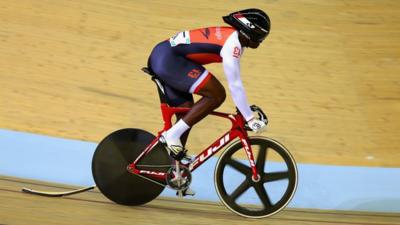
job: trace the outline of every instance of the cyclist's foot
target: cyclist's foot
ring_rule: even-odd
[[[187,155],[187,151],[186,150],[185,154],[182,159],[180,159],[181,164],[185,165],[189,164],[193,162],[193,160],[191,156]]]
[[[189,187],[186,189],[181,191],[177,191],[176,195],[179,195],[179,192],[182,192],[182,197],[187,196],[193,196],[197,193]]]
[[[190,157],[186,155],[187,150],[185,149],[184,148],[180,140],[181,139],[172,140],[167,137],[166,132],[164,132],[160,137],[160,142],[163,143],[166,148],[169,152],[170,156],[179,161],[184,160],[191,161],[191,159]]]

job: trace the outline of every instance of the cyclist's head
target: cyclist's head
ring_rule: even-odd
[[[247,46],[256,48],[268,35],[270,31],[270,20],[267,14],[263,11],[259,9],[251,8],[252,9],[247,9],[235,12],[223,17],[224,21],[238,30],[240,34],[248,40]]]

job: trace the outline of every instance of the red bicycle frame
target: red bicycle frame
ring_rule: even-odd
[[[260,178],[255,165],[253,153],[251,147],[249,144],[247,132],[245,129],[245,121],[243,117],[240,113],[236,114],[230,114],[218,112],[213,112],[209,114],[212,115],[228,119],[231,121],[232,125],[231,129],[212,144],[195,157],[191,163],[183,164],[184,166],[188,167],[191,172],[200,166],[212,156],[237,137],[239,138],[243,146],[249,161],[253,176],[253,180],[257,180]],[[166,180],[167,173],[158,171],[137,169],[137,163],[156,146],[162,133],[172,127],[172,121],[171,123],[172,116],[178,113],[187,113],[191,108],[171,107],[164,103],[162,103],[161,108],[164,125],[163,130],[159,131],[157,136],[138,157],[134,162],[128,165],[128,171],[134,174],[144,175],[160,180]]]

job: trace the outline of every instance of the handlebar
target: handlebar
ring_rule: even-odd
[[[261,108],[255,105],[251,105],[250,108],[253,112],[257,113],[258,117],[258,119],[262,121],[267,125],[268,123],[268,119],[266,115],[262,110]],[[252,129],[248,126],[247,122],[245,125],[245,129],[248,131],[252,131]],[[240,113],[239,109],[237,108],[236,108],[238,113]]]

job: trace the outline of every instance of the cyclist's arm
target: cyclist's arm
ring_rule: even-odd
[[[221,51],[221,56],[223,59],[223,67],[228,83],[231,95],[234,102],[243,116],[247,121],[251,120],[254,117],[248,103],[247,98],[243,84],[240,77],[240,58],[242,51],[240,44],[237,38],[237,32],[235,37],[233,33],[228,39],[223,47]]]

